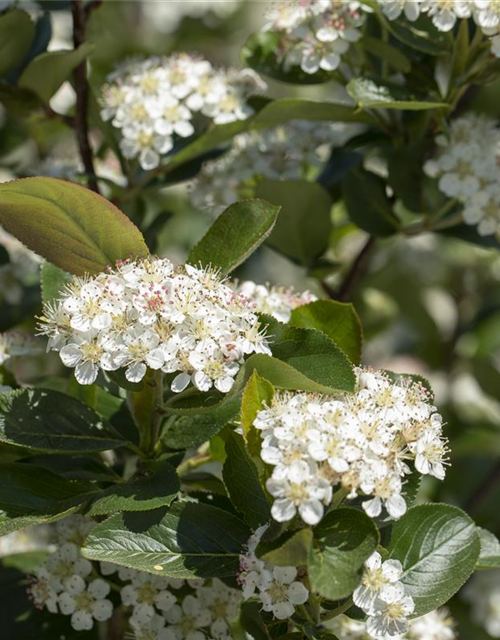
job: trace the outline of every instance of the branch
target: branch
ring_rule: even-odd
[[[344,302],[350,300],[354,288],[360,278],[366,270],[368,258],[374,247],[376,240],[373,236],[369,237],[356,257],[351,267],[344,278],[336,292],[325,282],[322,283],[323,288],[330,298]]]
[[[95,173],[92,150],[89,139],[88,114],[89,87],[87,81],[86,62],[85,60],[74,70],[75,88],[77,97],[76,102],[75,127],[78,146],[85,172],[88,177],[88,184],[89,188],[97,193],[100,193]],[[71,0],[71,6],[73,21],[73,42],[76,50],[85,40],[87,15],[83,7],[82,0]]]

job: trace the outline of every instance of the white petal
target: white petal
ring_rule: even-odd
[[[184,372],[177,375],[174,379],[171,384],[171,390],[175,393],[179,393],[186,389],[189,384],[191,380],[191,376],[188,373]]]

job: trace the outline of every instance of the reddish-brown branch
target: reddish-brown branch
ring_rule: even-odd
[[[359,280],[365,271],[367,267],[368,258],[374,247],[376,240],[373,236],[370,236],[361,249],[350,268],[346,274],[337,291],[333,290],[333,288],[325,282],[322,283],[323,288],[330,298],[345,302],[351,299],[353,290]]]

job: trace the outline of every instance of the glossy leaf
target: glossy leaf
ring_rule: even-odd
[[[326,251],[332,226],[330,215],[332,204],[331,198],[327,191],[319,184],[302,180],[264,180],[258,183],[255,195],[281,207],[275,226],[266,243],[281,253],[304,266],[311,266]],[[314,224],[311,224],[311,211],[314,211]]]
[[[59,453],[77,453],[112,449],[123,445],[123,441],[112,427],[87,405],[78,400],[59,392],[41,389],[21,389],[0,394],[0,441],[40,451]]]
[[[103,491],[99,497],[93,502],[87,514],[91,516],[104,515],[119,512],[147,511],[170,505],[176,497],[180,488],[179,479],[174,469],[166,462],[155,464],[148,475],[139,477],[134,480],[115,485]]]
[[[140,232],[124,214],[105,198],[81,186],[53,178],[33,177],[0,184],[0,224],[28,247],[55,265],[75,275],[93,274],[103,271],[107,265],[113,265],[120,260],[148,255],[148,249]]]
[[[227,457],[223,466],[223,481],[234,507],[243,515],[246,522],[254,529],[270,521],[270,504],[267,496],[259,481],[258,469],[246,451],[245,442],[241,436],[233,432],[228,437],[226,444]]]
[[[355,78],[347,84],[346,89],[349,94],[355,101],[358,107],[362,109],[378,108],[404,110],[410,110],[412,111],[445,108],[450,107],[445,103],[422,100],[399,87],[375,82],[367,78]]]
[[[473,572],[480,553],[480,542],[474,523],[464,512],[454,506],[442,504],[429,504],[413,507],[400,519],[394,523],[389,553],[391,558],[399,560],[403,564],[404,574],[402,580],[406,591],[415,601],[414,616],[421,616],[447,602],[461,587]]]
[[[82,550],[84,557],[93,560],[107,561],[142,571],[174,578],[217,577],[234,576],[239,565],[239,555],[244,549],[251,532],[242,521],[223,510],[200,503],[183,502],[174,504],[170,508],[132,514],[114,515],[91,531]]]
[[[84,61],[94,46],[88,43],[85,43],[74,50],[53,51],[43,53],[34,58],[23,71],[19,79],[18,84],[21,88],[32,91],[39,96],[42,101],[48,103],[51,98],[58,90],[71,73],[80,63]]]
[[[364,562],[375,550],[379,541],[379,533],[373,521],[361,511],[351,508],[341,508],[327,513],[315,530],[315,543],[310,556],[308,573],[312,589],[324,597],[333,600],[338,600],[349,596],[359,583]]]
[[[277,218],[279,208],[262,200],[248,200],[233,204],[221,214],[198,244],[191,251],[188,257],[188,262],[193,265],[209,265],[220,270],[222,274],[228,274],[247,259],[270,234]]]
[[[359,364],[361,357],[362,345],[363,341],[361,324],[358,316],[352,304],[339,302],[331,300],[318,300],[293,310],[290,323],[295,326],[305,328],[315,329],[322,332],[334,341],[336,345],[340,347],[354,364]]]

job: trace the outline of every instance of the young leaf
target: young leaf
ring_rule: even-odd
[[[117,261],[140,256],[147,256],[149,252],[141,233],[125,215],[111,203],[101,196],[81,186],[53,178],[33,177],[0,184],[0,224],[28,247],[55,265],[75,275],[94,274],[103,271],[107,265],[114,265]]]
[[[14,9],[0,16],[0,78],[15,69],[23,60],[30,48],[35,32],[35,27],[28,13],[19,9]]]
[[[48,103],[51,98],[58,90],[71,73],[80,63],[84,61],[94,46],[88,43],[85,43],[75,50],[54,51],[42,53],[33,59],[24,70],[19,78],[18,85],[22,88],[32,91],[39,96],[42,101]]]
[[[121,512],[147,511],[170,505],[176,497],[180,488],[179,479],[174,469],[167,462],[158,463],[151,469],[152,473],[148,476],[143,476],[131,481],[114,485],[103,491],[92,504],[87,514],[88,516],[105,515],[112,513]]]
[[[363,338],[360,320],[352,304],[339,302],[331,300],[318,300],[294,309],[289,323],[298,327],[315,329],[324,333],[340,347],[354,364],[359,364],[361,356]]]
[[[415,601],[415,616],[423,615],[447,602],[461,587],[473,572],[480,553],[480,542],[474,523],[464,512],[454,506],[442,504],[427,504],[413,507],[399,520],[394,523],[389,551],[390,558],[399,560],[403,564],[404,574],[402,580],[406,591]]]
[[[241,407],[241,419],[244,438],[249,452],[251,456],[259,457],[261,446],[261,440],[260,433],[254,428],[253,424],[258,412],[271,403],[275,390],[272,384],[258,374],[257,370],[254,369],[244,389]]]
[[[281,537],[269,543],[260,543],[256,551],[257,555],[263,560],[277,566],[301,566],[308,565],[312,549],[313,541],[313,533],[311,529],[306,528],[294,533],[287,532]]]
[[[494,534],[487,530],[477,526],[477,532],[480,539],[480,555],[476,565],[476,569],[487,569],[500,568],[500,542]]]
[[[326,251],[332,226],[330,215],[332,204],[331,196],[320,184],[303,180],[262,180],[257,186],[255,195],[281,207],[276,224],[267,241],[268,245],[295,261],[304,266],[311,266]],[[311,211],[314,211],[314,224],[311,224]]]
[[[242,437],[233,432],[229,434],[226,444],[227,457],[223,466],[223,481],[233,505],[244,517],[245,521],[254,529],[270,521],[270,504],[266,494],[259,481],[259,474],[256,466],[247,453],[244,441]]]
[[[361,511],[351,508],[342,508],[328,512],[315,530],[316,542],[311,551],[308,571],[312,589],[324,597],[333,600],[338,600],[349,596],[359,583],[364,562],[375,550],[379,542],[379,533],[373,521]]]
[[[124,444],[112,427],[87,405],[71,397],[59,392],[41,389],[21,389],[0,394],[0,441],[40,451],[56,453],[78,453],[111,449],[118,447]]]
[[[242,521],[224,510],[199,503],[183,502],[173,504],[170,508],[138,513],[115,515],[93,529],[87,538],[81,553],[88,559],[106,561],[154,574],[183,579],[202,577],[219,577],[234,576],[239,565],[239,554],[243,552],[251,532]]]
[[[347,84],[346,89],[349,94],[355,101],[358,107],[362,109],[378,108],[404,110],[423,110],[443,108],[450,108],[446,103],[422,100],[411,94],[407,93],[405,89],[395,86],[375,82],[367,78],[354,78]]]
[[[246,200],[232,205],[221,214],[198,244],[191,251],[188,257],[188,262],[193,265],[210,265],[219,269],[224,275],[229,273],[246,260],[270,234],[277,218],[279,208],[262,200]]]
[[[343,178],[342,184],[345,202],[349,216],[354,223],[362,229],[375,236],[388,236],[397,232],[399,222],[392,212],[392,207],[385,190],[385,182],[372,173],[360,168],[355,168]]]
[[[40,270],[41,281],[42,299],[43,303],[49,303],[55,301],[60,295],[61,289],[72,280],[72,276],[67,272],[44,260]]]

